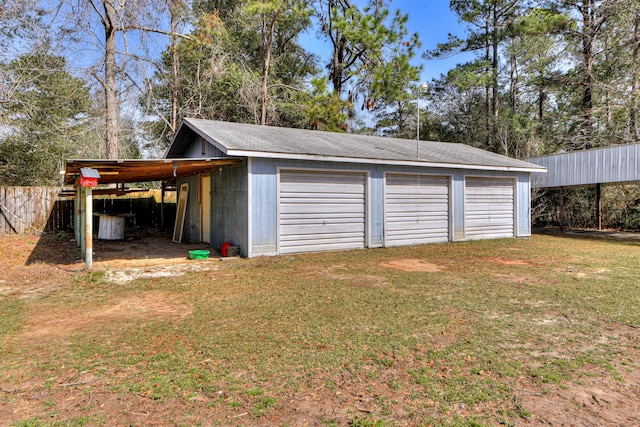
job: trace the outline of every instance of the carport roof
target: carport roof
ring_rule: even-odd
[[[149,160],[144,159],[112,160],[91,160],[75,159],[67,160],[66,164],[64,181],[64,185],[72,185],[79,176],[81,168],[89,168],[97,170],[100,175],[99,183],[103,184],[160,181],[171,180],[177,176],[183,176],[201,173],[220,167],[232,166],[242,164],[242,159],[230,157],[222,158],[184,159],[171,159]]]
[[[280,158],[342,162],[387,164],[474,169],[544,172],[545,168],[538,165],[496,154],[464,144],[402,139],[355,134],[318,131],[254,125],[188,118],[183,120],[177,133],[166,154],[167,157],[180,157],[186,155],[186,151],[192,142],[195,133],[228,156],[267,158]]]

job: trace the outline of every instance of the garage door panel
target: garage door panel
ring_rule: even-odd
[[[329,233],[316,235],[315,237],[314,243],[319,244],[325,244],[329,242],[333,244],[352,243],[361,243],[361,234],[357,232],[351,233],[336,232],[334,233]],[[299,234],[287,234],[281,236],[281,242],[288,242],[288,246],[307,246],[303,238],[308,234],[304,233]],[[341,239],[338,243],[337,239]]]
[[[280,236],[295,235],[308,235],[312,234],[319,235],[331,234],[338,235],[341,233],[345,236],[350,235],[344,231],[346,226],[358,227],[358,222],[346,222],[344,223],[324,224],[320,223],[300,225],[293,225],[287,226]],[[361,234],[356,231],[357,236]]]
[[[284,184],[288,183],[297,184],[312,184],[321,183],[333,185],[336,183],[336,176],[340,174],[340,183],[355,183],[360,184],[363,178],[363,174],[346,172],[329,171],[325,172],[321,171],[311,171],[307,172],[299,171],[283,171],[280,178],[280,182]]]
[[[281,187],[284,193],[292,197],[298,196],[302,197],[306,197],[310,194],[324,195],[326,197],[345,195],[359,195],[362,188],[361,185],[344,184],[339,190],[334,187],[330,184],[325,183],[323,184],[307,184],[295,185],[289,184]]]
[[[465,182],[465,237],[469,239],[477,239],[507,237],[514,237],[514,182],[510,179],[490,178],[474,178],[466,177]]]
[[[437,234],[439,235],[448,234],[443,231],[447,229],[449,224],[445,219],[440,221],[430,221],[430,223],[433,228],[423,228],[419,230],[421,231],[416,231],[416,226],[415,222],[407,223],[395,223],[391,226],[389,226],[389,231],[393,231],[394,233],[399,235],[402,234]]]
[[[385,195],[385,246],[391,246],[449,241],[449,178],[442,176],[414,175],[401,174],[388,174],[386,178]]]
[[[427,202],[423,203],[415,203],[415,199],[410,202],[400,203],[389,203],[387,206],[387,213],[401,215],[399,216],[410,215],[414,216],[427,215],[430,213],[443,213],[443,209],[442,204],[446,204],[446,201],[440,201],[436,203]]]
[[[290,214],[292,215],[317,214],[325,213],[330,214],[339,209],[341,213],[350,213],[357,214],[362,213],[362,205],[342,204],[333,204],[319,203],[315,205],[311,204],[299,205],[281,205],[281,214],[287,215]]]
[[[326,224],[358,224],[364,220],[364,217],[354,219],[352,216],[348,217],[328,217],[322,220],[315,218],[308,217],[306,218],[297,217],[292,219],[281,218],[280,225],[296,225],[313,224],[317,225]]]
[[[365,202],[366,175],[361,173],[280,171],[280,178],[279,237],[280,253],[287,253],[362,248],[365,242]]]
[[[285,202],[289,204],[298,203],[315,203],[320,200],[324,200],[328,203],[344,203],[353,200],[357,200],[361,201],[365,199],[359,194],[322,193],[314,193],[313,197],[309,197],[309,192],[303,193],[281,193],[281,197],[286,197]]]

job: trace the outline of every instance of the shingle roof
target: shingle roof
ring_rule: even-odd
[[[421,140],[418,145],[416,140],[400,139],[344,133],[339,133],[233,123],[189,118],[184,120],[171,145],[167,152],[166,157],[179,157],[184,154],[191,139],[188,134],[195,132],[229,156],[236,156],[327,160],[345,162],[406,164],[439,167],[452,167],[460,166],[503,170],[540,171],[545,170],[537,165],[493,153],[464,144],[427,141]]]

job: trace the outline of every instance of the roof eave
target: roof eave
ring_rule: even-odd
[[[514,172],[529,172],[546,173],[547,169],[543,167],[526,167],[498,166],[452,163],[440,163],[417,160],[396,160],[382,159],[360,158],[329,156],[306,154],[300,154],[282,153],[235,150],[231,149],[226,154],[230,156],[237,157],[269,158],[280,159],[321,161],[347,163],[372,164],[425,167],[479,170],[505,171]]]
[[[182,143],[183,137],[183,133],[188,130],[195,133],[211,144],[222,152],[226,155],[228,155],[227,151],[227,147],[221,144],[205,132],[200,129],[194,124],[190,122],[188,118],[184,118],[181,122],[177,131],[170,145],[164,153],[163,157],[166,158],[170,155],[172,155],[176,146]]]

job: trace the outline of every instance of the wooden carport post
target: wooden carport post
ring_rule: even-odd
[[[85,200],[84,193],[85,195],[84,187],[80,186],[78,181],[77,189],[79,206],[78,207],[78,220],[79,218],[78,226],[79,240],[78,238],[79,245],[81,252],[81,257],[84,261],[85,257],[85,223],[86,219],[85,210]]]
[[[93,254],[92,241],[93,243],[93,211],[92,188],[97,186],[98,180],[100,176],[97,170],[89,168],[81,168],[81,174],[75,185],[76,189],[76,204],[79,200],[80,204],[78,219],[80,220],[77,227],[80,237],[80,241],[81,255],[85,261],[87,270],[92,268]]]
[[[161,200],[160,221],[160,228],[163,232],[164,231],[165,215],[165,211],[164,213],[165,207],[164,201],[165,199],[166,183],[163,181],[161,185]]]

